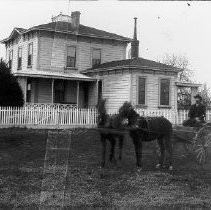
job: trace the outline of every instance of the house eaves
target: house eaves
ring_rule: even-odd
[[[88,73],[94,73],[106,71],[121,70],[146,70],[157,71],[174,72],[178,72],[182,71],[178,69],[166,68],[161,68],[163,69],[159,68],[146,66],[132,65],[125,65],[121,66],[117,66],[113,67],[101,68],[97,69],[99,68],[85,70],[81,71],[81,72],[85,74]]]
[[[61,79],[68,80],[85,81],[96,81],[96,78],[93,78],[83,74],[79,73],[64,73],[58,72],[42,71],[34,70],[32,71],[19,71],[14,73],[14,76],[24,77],[41,78]]]

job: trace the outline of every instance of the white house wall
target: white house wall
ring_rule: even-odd
[[[63,35],[57,35],[50,34],[46,32],[41,32],[39,39],[39,70],[47,70],[64,71],[64,67],[66,66],[66,54],[67,46],[70,45],[76,46],[76,67],[79,71],[84,70],[92,66],[91,62],[92,58],[92,49],[95,48],[102,49],[101,53],[102,63],[117,60],[125,59],[126,51],[126,45],[124,44],[113,45],[111,44],[93,42],[89,39],[85,40],[77,41],[77,39],[72,38],[70,39]]]
[[[175,84],[176,78],[176,76],[172,74],[173,75],[166,75],[163,73],[157,74],[159,73],[143,73],[136,71],[137,72],[132,72],[131,79],[132,89],[131,94],[132,94],[131,98],[131,102],[135,105],[138,105],[138,77],[145,77],[146,79],[146,103],[147,109],[158,109],[159,107],[160,87],[160,79],[167,78],[171,79],[170,80],[170,106],[172,109],[176,109],[177,107],[177,89]]]
[[[18,48],[21,47],[22,49],[22,66],[21,70],[33,70],[37,69],[37,64],[38,44],[38,40],[37,33],[33,33],[32,37],[30,34],[29,39],[27,37],[24,42],[23,35],[21,35],[14,40],[12,45],[7,46],[6,51],[6,60],[8,63],[9,59],[9,51],[12,50],[13,50],[12,70],[13,72],[17,72],[18,71],[17,66],[18,68]],[[28,54],[28,47],[29,43],[33,43],[33,52],[32,63],[32,67],[28,68],[27,64]]]
[[[106,108],[109,109],[117,109],[122,106],[122,104],[126,101],[130,101],[130,73],[118,74],[112,73],[114,74],[104,75],[102,77],[103,81],[102,96],[105,100],[106,98]]]

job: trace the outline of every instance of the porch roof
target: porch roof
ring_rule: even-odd
[[[196,83],[184,82],[179,81],[175,82],[176,86],[181,87],[192,87],[195,88],[193,87],[197,88],[202,86],[202,84]]]
[[[20,70],[14,73],[15,76],[25,77],[42,78],[63,79],[66,80],[89,81],[96,81],[96,79],[85,75],[80,73],[68,73],[58,72],[46,71],[32,70],[30,71]]]

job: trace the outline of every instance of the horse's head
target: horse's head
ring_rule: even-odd
[[[106,124],[108,116],[106,110],[105,105],[106,101],[107,100],[103,99],[99,101],[96,107],[97,107],[98,113],[98,117],[97,122],[98,126],[104,126]]]
[[[123,120],[123,124],[128,124],[128,126],[134,126],[137,122],[137,120],[139,116],[136,112],[134,108],[131,104],[132,103],[126,102],[125,102],[121,108],[120,106],[119,113],[120,116]]]

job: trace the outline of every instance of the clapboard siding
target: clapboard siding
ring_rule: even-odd
[[[132,92],[131,101],[134,105],[138,105],[138,78],[141,77],[145,77],[146,79],[146,104],[148,109],[157,109],[159,105],[160,87],[160,79],[165,78],[169,78],[170,80],[170,105],[172,109],[176,109],[177,103],[177,94],[175,82],[176,81],[176,77],[174,76],[162,74],[151,74],[134,72],[132,74],[131,80],[132,78],[132,89],[131,94]]]
[[[74,39],[68,39],[64,36],[58,35],[54,35],[47,33],[41,32],[39,39],[39,66],[40,70],[52,70],[63,71],[66,64],[66,50],[68,45],[76,46],[77,51],[76,54],[76,67],[79,71],[84,70],[91,67],[92,63],[91,64],[92,56],[92,49],[97,48],[102,50],[102,62],[107,62],[115,60],[120,60],[125,58],[126,54],[126,44],[121,44],[115,45],[104,43],[100,43],[92,42],[91,37],[87,42],[83,41],[77,41]]]
[[[102,97],[106,99],[106,107],[109,109],[117,109],[126,101],[130,101],[130,74],[128,73],[124,74],[102,75],[103,86]]]
[[[7,58],[6,56],[7,63],[9,60],[9,51],[12,50],[13,50],[12,70],[13,72],[17,72],[18,62],[18,48],[21,47],[22,49],[22,66],[21,70],[27,70],[31,69],[32,70],[37,69],[37,63],[38,45],[38,38],[37,33],[33,33],[33,35],[30,35],[29,38],[28,38],[24,40],[23,35],[18,36],[12,45],[11,45],[6,48],[6,52]],[[27,64],[28,54],[28,47],[29,43],[33,43],[33,51],[32,64],[32,68],[28,68]]]

